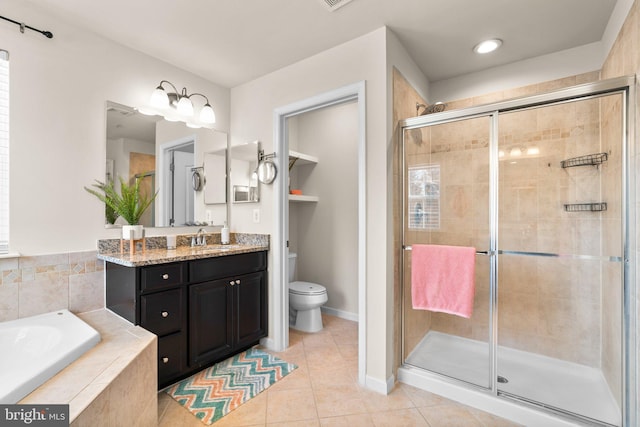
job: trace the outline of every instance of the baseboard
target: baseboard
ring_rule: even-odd
[[[275,341],[269,337],[265,337],[260,340],[260,344],[268,350],[273,351],[278,351],[278,349],[276,349]]]
[[[365,379],[365,386],[369,389],[373,391],[377,392],[381,394],[387,395],[393,390],[395,383],[395,379],[393,375],[386,380],[386,382],[366,375]]]
[[[356,322],[358,322],[358,314],[344,311],[328,307],[323,306],[322,308],[321,306],[321,311],[326,314],[338,317],[344,319]]]

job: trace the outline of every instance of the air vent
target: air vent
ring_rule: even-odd
[[[347,4],[351,2],[353,0],[321,0],[321,1],[329,11],[334,11]]]

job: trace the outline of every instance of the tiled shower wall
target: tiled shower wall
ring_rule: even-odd
[[[86,312],[104,307],[104,262],[97,259],[95,251],[88,251],[36,256],[24,256],[13,258],[0,259],[0,321],[12,320],[66,308],[75,313]]]
[[[500,163],[500,247],[504,250],[601,255],[602,213],[566,213],[562,204],[601,200],[601,168],[561,169],[560,161],[575,156],[600,152],[600,99],[501,115],[499,148],[507,154]],[[601,318],[600,289],[601,264],[595,261],[570,261],[530,257],[500,256],[500,283],[500,344],[594,366],[600,367]],[[412,164],[441,164],[442,197],[441,208],[441,229],[430,233],[407,230],[407,243],[415,242],[474,246],[479,250],[486,250],[488,242],[488,120],[480,118],[458,124],[454,123],[410,131],[406,150],[408,162]],[[429,322],[432,329],[484,341],[488,340],[488,280],[485,260],[478,256],[476,303],[472,320],[434,312],[427,321],[410,309],[405,320],[409,326],[419,322],[421,330]],[[597,73],[563,80],[564,86],[595,79]],[[421,334],[413,338],[412,327],[407,327],[405,342],[409,351]],[[514,164],[508,158],[511,148],[517,148],[525,152]],[[526,149],[533,146],[541,150],[539,155],[527,157]],[[607,195],[609,204],[620,204]],[[562,86],[551,83],[546,89]]]

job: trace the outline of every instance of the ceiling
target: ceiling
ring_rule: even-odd
[[[72,22],[122,44],[177,66],[225,87],[236,86],[360,36],[386,25],[394,32],[429,80],[433,82],[594,42],[600,41],[617,0],[354,0],[331,12],[323,0],[112,0],[100,2],[81,0],[30,0],[34,4],[60,19]],[[472,52],[473,45],[486,38],[504,39],[502,49],[481,57]],[[56,34],[56,29],[39,24]]]

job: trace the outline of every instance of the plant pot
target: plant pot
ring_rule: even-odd
[[[144,225],[122,225],[122,238],[126,240],[141,240],[144,236]]]

